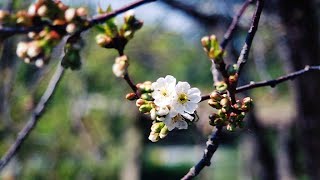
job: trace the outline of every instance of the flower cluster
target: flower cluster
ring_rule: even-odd
[[[188,82],[180,82],[176,83],[176,79],[172,76],[168,75],[165,77],[160,77],[157,81],[152,83],[149,81],[137,85],[138,90],[137,94],[133,93],[127,94],[127,99],[133,100],[140,96],[140,98],[136,100],[136,104],[139,108],[139,111],[143,113],[150,114],[151,118],[154,122],[151,128],[149,139],[154,142],[158,141],[160,138],[164,138],[169,132],[176,128],[179,129],[187,129],[188,125],[187,121],[193,121],[195,118],[196,110],[201,99],[200,90],[197,88],[191,88]]]
[[[209,117],[210,121],[209,123],[213,126],[226,126],[228,131],[232,131],[237,127],[243,128],[243,120],[247,112],[252,108],[253,102],[251,98],[247,97],[241,100],[236,100],[238,101],[234,104],[231,103],[231,98],[224,92],[219,91],[215,90],[210,95],[210,99],[208,102],[209,105],[218,110],[217,111],[217,112],[210,115]]]
[[[87,23],[86,17],[87,15],[87,10],[82,7],[76,9],[74,8],[70,8],[58,0],[54,1],[48,0],[38,0],[38,1],[30,5],[28,11],[20,11],[15,14],[11,14],[6,11],[2,10],[0,12],[0,25],[11,27],[18,27],[45,26],[43,30],[28,33],[28,37],[32,40],[29,42],[20,42],[17,47],[16,54],[21,58],[27,63],[34,63],[37,67],[41,67],[48,62],[53,49],[67,33],[74,33],[78,29],[86,25]]]
[[[126,12],[124,16],[124,24],[120,26],[117,25],[114,18],[108,20],[104,23],[100,25],[96,26],[99,32],[99,33],[96,37],[96,41],[99,46],[106,48],[113,48],[118,50],[119,51],[123,51],[124,48],[128,41],[133,38],[135,32],[141,28],[143,24],[143,22],[137,19],[136,18],[133,10],[129,10],[131,11]],[[107,13],[112,11],[110,5],[106,11],[99,9],[99,13]]]

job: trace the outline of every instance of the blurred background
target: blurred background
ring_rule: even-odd
[[[139,113],[134,102],[126,101],[125,94],[131,91],[126,83],[112,74],[111,67],[117,54],[114,50],[107,50],[99,47],[94,43],[95,30],[83,34],[86,45],[82,52],[83,64],[81,71],[68,71],[39,123],[13,160],[0,174],[1,179],[9,180],[16,179],[115,179],[123,180],[179,179],[201,158],[207,138],[213,129],[208,123],[208,116],[213,110],[203,101],[198,111],[200,119],[187,130],[170,132],[166,138],[156,143],[149,142],[148,137],[152,121]],[[238,96],[251,95],[255,104],[254,110],[246,120],[246,128],[233,132],[224,132],[221,146],[214,155],[211,166],[203,170],[197,179],[216,179],[221,180],[238,179],[242,180],[255,179],[320,179],[320,130],[319,103],[320,82],[319,73],[310,73],[298,79],[284,83],[274,88],[267,87],[251,90]],[[143,27],[128,45],[124,53],[132,59],[129,70],[134,82],[154,81],[158,78],[169,74],[174,76],[179,81],[187,81],[194,87],[198,87],[204,95],[213,90],[213,82],[210,70],[211,63],[203,52],[200,41],[202,36],[214,34],[221,40],[233,16],[237,12],[244,0],[160,0],[140,7],[135,10],[137,17],[145,22]],[[316,0],[267,0],[265,6],[259,28],[254,40],[249,60],[241,77],[241,84],[246,84],[252,81],[268,80],[293,71],[302,69],[306,65],[320,65],[319,51],[319,12],[320,2]],[[56,50],[49,65],[41,69],[23,63],[15,54],[17,42],[27,38],[21,35],[10,38],[1,45],[0,70],[0,152],[2,156],[16,138],[45,89],[59,59],[61,47]],[[247,10],[239,24],[238,29],[228,47],[226,61],[231,64],[236,61],[245,39],[255,5],[251,5]],[[96,14],[96,10],[99,4],[104,10],[109,4],[115,9],[134,1],[132,0],[105,1],[99,0],[63,0],[68,5],[77,7],[86,6],[92,15]],[[1,0],[0,8],[15,11],[28,7],[30,0]],[[117,22],[122,23],[121,14]]]

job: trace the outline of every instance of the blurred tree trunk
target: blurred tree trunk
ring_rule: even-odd
[[[319,31],[318,20],[316,15],[317,11],[316,1],[314,0],[303,1],[299,0],[278,0],[279,9],[279,13],[286,31],[287,44],[290,50],[290,59],[295,70],[301,69],[306,65],[316,65],[320,64],[319,43]],[[311,179],[320,179],[320,157],[318,154],[320,151],[320,140],[319,142],[320,132],[318,129],[320,128],[319,108],[318,104],[320,101],[319,91],[320,93],[320,79],[313,76],[316,74],[308,74],[300,78],[295,81],[297,89],[296,90],[297,94],[296,99],[298,115],[296,124],[297,123],[301,138],[300,147],[302,147],[305,155],[304,158],[307,169],[307,175],[309,175]]]

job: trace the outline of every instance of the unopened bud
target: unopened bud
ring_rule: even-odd
[[[126,12],[124,16],[124,19],[125,23],[130,24],[131,24],[131,22],[135,19],[135,15],[133,10],[130,10]]]
[[[25,58],[27,55],[28,47],[28,43],[24,42],[19,42],[17,46],[17,48],[16,53],[19,58]]]
[[[30,32],[29,31],[28,36],[30,39],[33,39],[38,35],[34,32]]]
[[[156,109],[154,108],[152,108],[150,112],[150,117],[152,120],[156,120]]]
[[[222,98],[222,97],[218,91],[214,91],[210,94],[210,98],[216,101],[220,101]]]
[[[2,22],[9,16],[9,12],[5,10],[0,10],[0,22]]]
[[[212,99],[211,98],[208,102],[208,104],[212,107],[217,109],[221,109],[222,106],[221,106],[219,102]]]
[[[139,107],[142,105],[143,105],[147,102],[146,101],[142,99],[138,99],[136,102],[136,106]]]
[[[122,77],[127,73],[127,69],[129,65],[128,61],[128,57],[124,55],[125,56],[117,57],[114,64],[113,65],[112,69],[114,74],[118,77]]]
[[[69,34],[71,34],[75,32],[77,28],[76,25],[77,24],[71,23],[67,25],[66,30]]]
[[[68,8],[65,12],[65,19],[67,22],[71,22],[76,16],[76,9],[72,8]]]
[[[230,105],[230,100],[227,98],[223,98],[223,100],[222,98],[220,102],[221,106],[225,108],[225,107],[229,107]]]
[[[141,105],[139,108],[139,111],[143,113],[147,113],[151,111],[152,107],[150,104],[143,104],[145,105]]]
[[[216,82],[215,84],[216,90],[220,91],[221,92],[225,91],[226,89],[227,91],[227,84],[225,82],[221,81],[220,82]]]
[[[202,37],[201,42],[202,46],[205,48],[206,52],[210,46],[210,40],[208,36],[204,36],[206,37]]]
[[[78,8],[77,8],[76,12],[77,16],[83,17],[87,16],[88,13],[86,8],[82,7]]]
[[[36,6],[37,5],[33,4],[29,6],[28,11],[27,13],[32,16],[35,16],[36,14]]]
[[[227,67],[227,71],[229,75],[235,75],[237,73],[238,69],[238,68],[237,64],[231,64],[233,65],[228,65]]]
[[[31,62],[30,58],[24,58],[24,62],[27,64],[29,64]]]
[[[104,47],[110,47],[110,45],[112,42],[112,38],[104,34],[98,34],[95,39],[96,39],[96,42],[99,46]]]
[[[151,132],[150,133],[150,134],[148,138],[150,141],[155,142],[159,141],[160,137],[159,138],[159,133]]]
[[[153,100],[151,93],[143,93],[141,96],[142,99],[150,101]]]
[[[35,61],[35,65],[39,68],[43,67],[44,63],[43,59],[38,59]]]
[[[131,100],[129,101],[136,100],[137,99],[137,95],[134,93],[129,93],[126,95],[126,99]]]
[[[33,43],[29,43],[29,46],[27,51],[27,55],[31,58],[33,58],[37,56],[42,52],[42,48],[39,46],[37,42],[31,42]]]
[[[159,133],[161,130],[165,125],[163,122],[158,122],[154,123],[151,127],[151,131],[154,132]]]
[[[165,125],[161,130],[159,134],[160,138],[162,139],[166,137],[168,135],[169,131],[167,126]]]
[[[238,74],[233,74],[235,75],[230,75],[228,79],[230,83],[234,83],[237,82],[238,78]]]
[[[242,104],[241,109],[245,111],[248,111],[252,108],[253,104],[253,100],[249,97],[247,97],[242,100]]]
[[[47,15],[48,11],[48,9],[46,5],[43,5],[39,7],[37,11],[37,14],[41,17],[45,17]]]

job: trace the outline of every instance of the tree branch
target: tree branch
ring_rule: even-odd
[[[58,85],[62,78],[64,74],[64,70],[59,63],[57,68],[54,74],[51,79],[47,88],[36,107],[32,113],[27,123],[24,127],[19,133],[14,143],[0,160],[0,172],[4,168],[11,159],[17,152],[23,143],[27,138],[28,136],[36,126],[40,118],[43,114],[46,106],[51,99],[53,95],[56,90]]]
[[[249,54],[251,47],[253,39],[258,28],[258,26],[260,18],[264,4],[264,0],[257,0],[256,6],[257,6],[256,10],[253,16],[252,23],[247,35],[245,43],[242,49],[239,57],[237,63],[238,67],[239,67],[238,74],[240,77],[241,70],[242,72],[243,67],[246,63],[249,56]]]
[[[213,133],[211,135],[206,144],[207,144],[207,146],[205,150],[202,158],[196,165],[192,167],[189,171],[181,180],[188,180],[193,178],[199,174],[202,169],[206,166],[210,166],[211,162],[210,162],[213,155],[217,149],[219,145],[222,132],[222,127],[217,127],[217,130]]]
[[[252,82],[246,85],[241,86],[237,88],[236,89],[236,93],[244,92],[244,91],[253,89],[261,87],[269,86],[273,88],[274,87],[279,84],[289,80],[292,80],[309,72],[320,71],[320,65],[318,66],[308,66],[308,65],[304,67],[306,68],[300,70],[277,78],[272,80],[268,80],[257,82]],[[208,95],[203,95],[200,102],[210,99],[210,96]]]
[[[256,82],[252,82],[246,85],[238,87],[236,90],[237,94],[238,93],[248,90],[260,87],[269,86],[273,88],[274,87],[279,84],[288,80],[292,80],[308,72],[319,71],[320,71],[320,66],[310,66],[306,65],[304,69],[294,72],[284,76],[282,76],[272,80]]]
[[[88,20],[89,24],[75,33],[76,34],[80,34],[80,33],[89,29],[95,25],[98,24],[102,23],[109,19],[114,17],[124,12],[144,4],[156,1],[157,0],[139,0],[137,1],[132,3],[117,10],[113,11],[112,12],[100,15]],[[42,23],[36,26],[28,27],[0,27],[0,36],[4,35],[9,36],[16,34],[24,34],[30,32],[38,32],[45,28],[45,27],[49,26],[50,29],[61,31],[61,30],[65,30],[66,26],[67,25],[52,25],[48,22],[47,21],[43,21]]]

